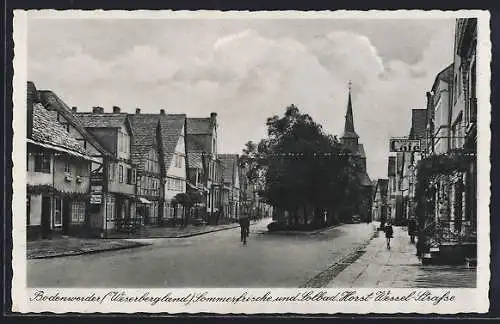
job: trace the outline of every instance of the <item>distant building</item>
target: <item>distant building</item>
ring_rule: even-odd
[[[367,173],[366,162],[366,156],[363,144],[359,143],[359,137],[355,130],[354,126],[353,109],[352,107],[351,90],[349,86],[347,109],[345,117],[345,121],[344,132],[340,140],[343,146],[351,152],[352,158],[357,159],[361,162],[362,170],[358,175],[360,183],[363,187],[361,204],[357,208],[358,213],[362,220],[367,220],[371,219],[372,189],[372,183]]]
[[[203,186],[206,191],[206,201],[205,206],[207,215],[206,220],[211,223],[219,223],[221,204],[222,204],[221,185],[220,181],[221,177],[220,162],[218,158],[217,113],[211,113],[209,118],[187,118],[187,124],[186,139],[188,162],[194,162],[188,168],[188,173],[198,181],[202,180],[200,184],[195,184],[195,187]]]
[[[385,223],[388,217],[388,201],[387,197],[388,191],[388,179],[377,179],[374,191],[374,195],[372,209],[372,216],[374,221],[378,221],[382,223]]]
[[[240,210],[240,177],[239,173],[240,169],[238,164],[239,158],[237,154],[218,154],[221,161],[223,189],[223,203],[224,213],[231,221],[237,221]]]
[[[165,203],[164,218],[169,219],[176,218],[180,218],[184,216],[184,207],[176,202],[175,196],[182,193],[186,193],[187,187],[187,171],[186,128],[187,119],[185,114],[165,114],[165,110],[160,110],[160,136],[162,163],[164,167],[164,197]]]
[[[136,194],[137,198],[136,213],[142,220],[145,225],[154,224],[159,224],[163,217],[164,204],[162,168],[161,158],[160,125],[160,119],[158,115],[150,114],[140,114],[140,109],[137,107],[135,115],[129,115],[130,122],[134,135],[131,145],[131,159],[133,164],[137,166]]]

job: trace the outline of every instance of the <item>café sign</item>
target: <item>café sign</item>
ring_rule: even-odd
[[[390,152],[420,152],[421,150],[421,143],[419,139],[415,140],[414,139],[396,138],[391,138],[390,141]]]

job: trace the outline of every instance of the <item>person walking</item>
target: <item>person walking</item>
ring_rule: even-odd
[[[408,233],[410,237],[410,240],[411,244],[415,244],[415,239],[417,227],[416,220],[412,218],[409,220],[408,227]]]
[[[241,215],[239,219],[240,228],[241,234],[241,241],[245,246],[247,243],[247,238],[249,234],[250,220],[248,216],[249,215]]]
[[[384,230],[387,244],[387,249],[390,249],[390,241],[393,236],[393,229],[390,221],[388,221],[386,225]]]

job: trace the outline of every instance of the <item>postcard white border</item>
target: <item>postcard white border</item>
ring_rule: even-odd
[[[212,11],[125,11],[33,10],[27,11],[15,10],[13,31],[14,45],[14,55],[13,101],[14,105],[13,124],[14,133],[12,158],[13,162],[13,244],[12,261],[13,273],[12,290],[13,312],[52,312],[56,313],[77,312],[85,313],[102,312],[134,313],[138,312],[155,313],[198,313],[202,312],[223,314],[282,313],[317,314],[354,313],[360,314],[377,313],[392,313],[453,314],[469,312],[485,313],[489,309],[490,254],[490,223],[489,219],[490,183],[490,74],[491,48],[489,22],[489,12],[476,10],[448,11],[428,11],[408,10],[386,11],[272,11],[264,12],[230,11],[226,12]],[[119,303],[108,300],[101,303],[69,302],[29,302],[36,291],[43,290],[46,295],[73,296],[103,296],[112,290],[123,291],[129,296],[140,296],[147,292],[152,296],[163,296],[170,293],[174,296],[206,292],[211,296],[239,296],[244,291],[256,297],[269,292],[274,296],[290,296],[310,290],[317,292],[326,291],[328,295],[355,290],[357,295],[361,296],[384,289],[196,289],[72,289],[42,288],[32,289],[26,287],[26,229],[25,225],[26,165],[26,145],[25,140],[27,61],[27,17],[39,19],[73,19],[78,18],[101,19],[192,19],[197,18],[220,19],[354,19],[392,19],[419,18],[428,19],[478,17],[477,69],[478,73],[478,155],[478,247],[477,287],[473,289],[390,289],[393,295],[405,296],[413,291],[421,292],[428,291],[437,296],[449,292],[456,297],[454,302],[442,302],[437,305],[427,302],[277,302],[196,303],[192,304],[158,302],[154,306],[147,302]]]

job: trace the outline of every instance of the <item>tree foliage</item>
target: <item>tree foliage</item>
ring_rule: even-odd
[[[273,116],[267,119],[268,136],[257,144],[250,142],[246,143],[241,160],[241,165],[247,169],[249,182],[263,182],[262,196],[274,206],[294,213],[305,206],[312,206],[316,211],[316,217],[325,210],[351,214],[359,207],[361,191],[361,184],[358,176],[361,171],[361,161],[352,156],[339,142],[336,137],[326,134],[320,124],[316,123],[310,115],[301,113],[295,105],[288,106],[283,116]]]

